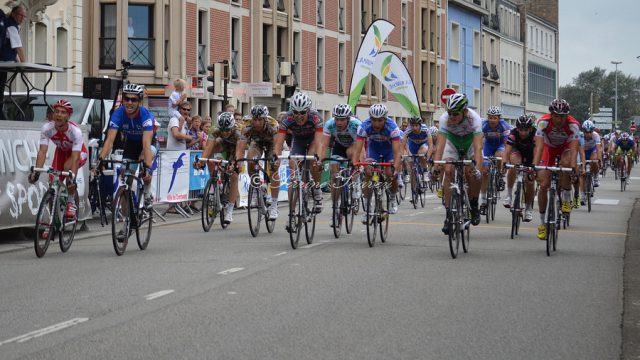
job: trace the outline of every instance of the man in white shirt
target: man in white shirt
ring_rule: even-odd
[[[4,43],[0,44],[0,61],[23,62],[26,60],[19,33],[20,31],[20,26],[27,16],[27,10],[24,4],[21,3],[12,9],[6,21],[6,37]],[[4,92],[7,79],[7,72],[0,72],[0,119],[6,119],[3,109],[4,99]]]
[[[188,125],[190,122],[191,103],[185,101],[179,104],[179,110],[185,121],[181,123],[179,119],[175,116],[171,118],[168,125],[167,150],[185,150],[197,142],[202,140],[201,136],[194,138],[188,134]]]

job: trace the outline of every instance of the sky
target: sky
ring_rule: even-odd
[[[590,70],[597,66],[613,72],[616,68],[610,61],[623,61],[618,66],[619,71],[636,77],[640,76],[640,44],[640,0],[559,0],[559,54],[560,58],[559,71],[559,86],[567,85],[581,72]]]

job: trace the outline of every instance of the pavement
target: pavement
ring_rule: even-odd
[[[624,287],[624,303],[622,333],[622,359],[640,359],[640,199],[636,199],[629,219],[625,249],[623,277]]]

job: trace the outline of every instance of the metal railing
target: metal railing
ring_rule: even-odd
[[[497,80],[500,78],[499,74],[497,70],[497,66],[495,64],[491,64],[490,76],[492,80]]]
[[[489,70],[487,66],[486,61],[483,61],[482,64],[482,76],[484,77],[488,77],[489,75]]]
[[[238,79],[239,75],[238,68],[238,59],[239,51],[237,50],[232,50],[231,53],[232,54],[231,61],[231,79],[235,80]]]
[[[362,11],[361,24],[361,34],[366,34],[367,28],[368,30],[367,21],[367,13],[366,11]]]
[[[293,17],[296,18],[300,18],[299,0],[294,0],[293,3]]]
[[[131,63],[133,67],[153,68],[155,64],[154,57],[154,50],[155,38],[128,38],[128,58]]]
[[[422,50],[426,50],[427,49],[426,38],[427,31],[423,29],[422,31],[421,42],[421,48]]]
[[[205,74],[206,72],[205,58],[206,54],[205,49],[206,51],[206,45],[204,44],[198,44],[198,74]]]
[[[435,93],[434,89],[435,85],[434,84],[430,84],[430,104],[435,104]]]
[[[269,65],[270,55],[268,54],[263,54],[263,81],[267,81],[266,82],[270,81],[270,72]]]
[[[402,38],[402,46],[405,47],[407,46],[407,36],[408,38],[407,29],[406,21],[403,21],[402,24],[401,32]]]
[[[282,56],[277,56],[277,62],[276,77],[276,81],[277,83],[281,83],[281,63],[286,59]]]
[[[323,66],[321,65],[317,65],[317,90],[322,90],[323,88],[323,74],[322,69],[323,71]]]
[[[430,51],[433,52],[434,52],[434,44],[435,32],[432,31],[430,34]]]
[[[116,37],[112,38],[100,38],[99,41],[99,68],[115,68],[116,62]]]

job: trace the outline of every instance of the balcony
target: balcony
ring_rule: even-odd
[[[263,8],[271,8],[271,6],[269,0],[263,0]]]
[[[283,12],[285,12],[285,5],[284,0],[278,0],[277,5],[277,10]]]
[[[432,31],[430,34],[430,52],[434,52],[434,44],[435,32]]]
[[[486,61],[483,61],[482,66],[482,76],[484,77],[488,77],[490,75],[489,70],[487,66]]]
[[[206,56],[206,45],[204,44],[198,44],[198,74],[205,74],[206,72],[205,58]]]
[[[263,81],[268,82],[270,81],[270,73],[269,69],[270,59],[270,54],[263,54]]]
[[[277,67],[276,82],[278,83],[282,83],[281,78],[281,63],[286,59],[282,56],[277,56]]]
[[[299,78],[298,73],[299,69],[298,62],[293,61],[291,65],[292,83],[292,85],[297,87],[299,84]]]
[[[497,70],[497,66],[495,64],[491,64],[491,68],[490,75],[491,79],[496,80],[496,81],[500,79],[499,74]]]
[[[344,94],[344,71],[343,69],[339,69],[338,72],[339,72],[338,83],[338,93],[340,94]]]
[[[499,31],[500,30],[500,26],[499,17],[497,14],[492,14],[490,24],[491,28],[497,31]]]
[[[322,90],[323,88],[323,74],[322,69],[323,69],[322,65],[317,65],[317,90]]]
[[[99,41],[100,52],[99,67],[102,68],[115,68],[116,62],[116,45],[115,38],[100,38]]]
[[[131,63],[132,67],[153,69],[155,64],[154,59],[154,50],[155,38],[128,38],[128,59]]]
[[[239,61],[238,57],[239,55],[239,51],[237,50],[232,50],[231,53],[232,54],[230,66],[231,68],[231,79],[236,81],[239,77],[238,66],[239,68]]]

